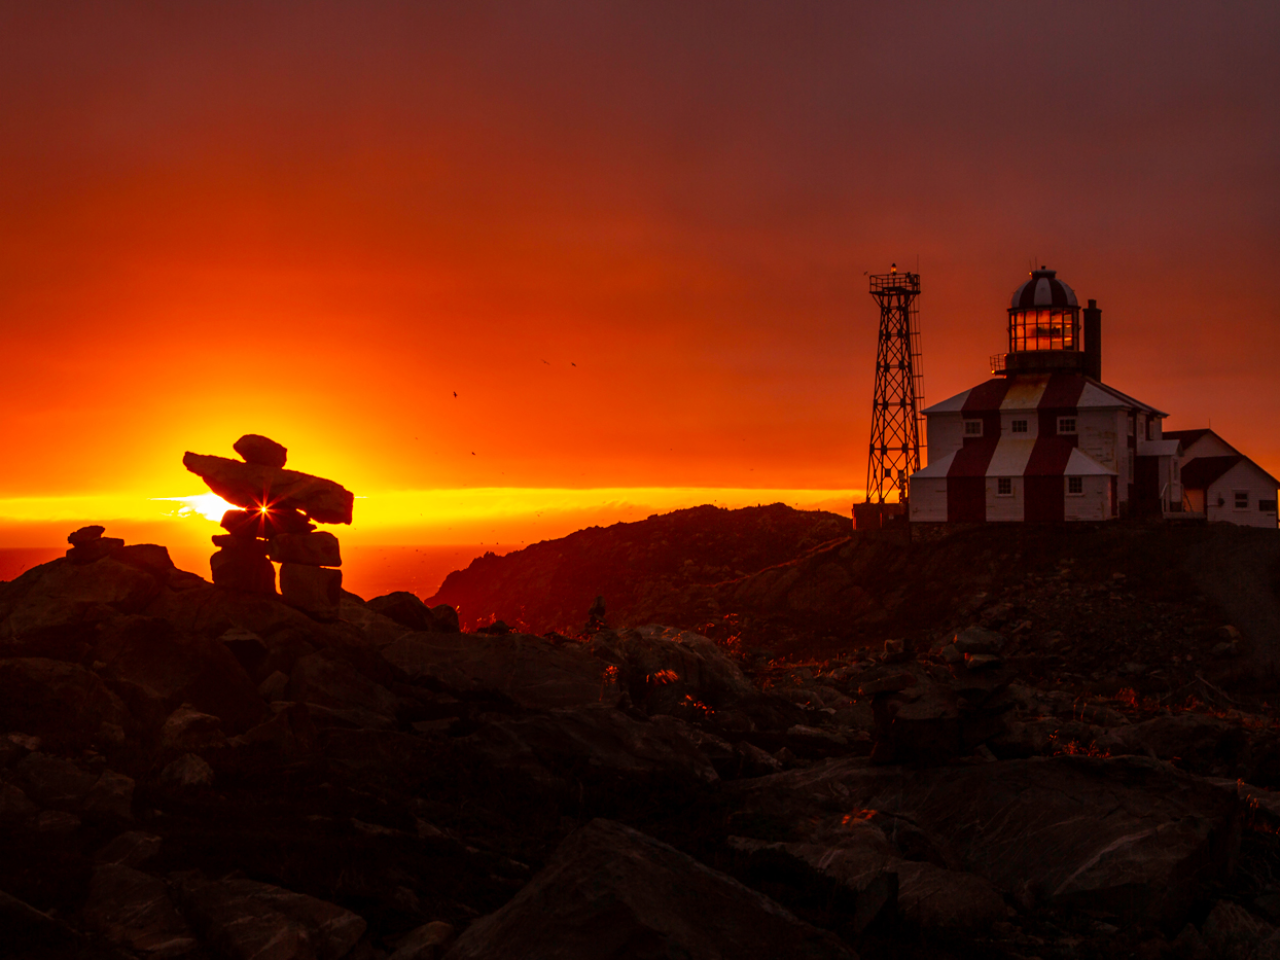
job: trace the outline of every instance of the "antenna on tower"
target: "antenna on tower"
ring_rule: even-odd
[[[921,468],[923,388],[923,371],[918,308],[920,282],[919,273],[899,273],[894,263],[889,274],[870,276],[870,292],[881,309],[866,487],[866,506],[855,510],[855,517],[864,513],[867,523],[855,522],[859,528],[881,526],[886,516],[904,513],[909,496],[908,478]],[[899,507],[886,509],[894,492]]]

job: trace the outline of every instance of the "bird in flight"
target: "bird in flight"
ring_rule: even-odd
[[[576,363],[572,362],[571,361],[571,366],[572,366],[576,367]]]
[[[457,398],[458,395],[456,391],[453,392],[453,397],[456,398]]]
[[[541,362],[545,364],[550,365],[549,362],[544,359],[543,358]]]
[[[475,456],[476,455],[474,451],[472,451],[471,454],[473,456]]]

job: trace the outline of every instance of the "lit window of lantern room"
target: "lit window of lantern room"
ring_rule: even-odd
[[[1059,307],[1041,307],[1010,310],[1009,329],[1010,352],[1050,350],[1076,350],[1078,339],[1078,307],[1063,306]]]

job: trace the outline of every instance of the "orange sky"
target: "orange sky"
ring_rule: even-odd
[[[543,493],[510,503],[526,521],[493,533],[506,542],[567,532],[583,516],[608,517],[608,503],[679,502],[621,490],[771,488],[815,503],[862,487],[877,317],[863,272],[920,263],[927,399],[938,400],[984,379],[987,356],[1002,349],[1004,306],[1035,256],[1104,310],[1104,379],[1173,415],[1169,428],[1212,425],[1274,473],[1280,473],[1277,276],[1280,248],[1280,9],[1273,4],[914,4],[910,5],[756,3],[260,3],[5,4],[0,13],[0,328],[6,402],[0,410],[0,547],[61,527],[63,512],[21,498],[183,496],[203,489],[180,465],[184,449],[227,455],[240,433],[263,432],[290,447],[290,465],[335,479],[370,498],[480,488],[591,491],[562,511],[563,530],[532,525]],[[420,526],[380,515],[373,539],[451,541],[450,505],[437,496],[438,518]]]

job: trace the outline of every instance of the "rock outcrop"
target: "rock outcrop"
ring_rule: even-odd
[[[502,909],[472,925],[445,955],[446,960],[474,960],[503,956],[537,956],[575,958],[652,956],[712,960],[727,957],[768,960],[784,956],[801,960],[854,960],[855,954],[832,935],[808,925],[766,897],[653,838],[613,821],[594,820],[564,841],[541,872]]]

